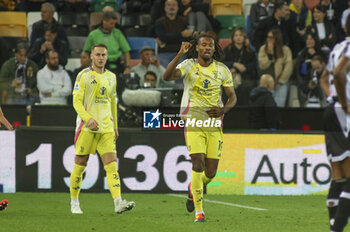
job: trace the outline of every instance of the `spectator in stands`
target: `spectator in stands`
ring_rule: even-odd
[[[117,21],[115,25],[115,28],[119,29],[123,34],[126,38],[126,35],[122,26],[121,25],[121,18],[120,13],[116,12],[115,12],[117,19]],[[114,12],[114,8],[110,6],[107,6],[102,9],[103,14],[105,12],[111,11],[109,12]],[[96,25],[92,25],[90,26],[94,29],[98,28],[102,26],[102,20],[101,23]]]
[[[144,86],[144,77],[146,72],[151,71],[155,73],[157,77],[156,80],[157,80],[156,87],[161,87],[172,86],[173,82],[170,84],[163,81],[163,75],[165,71],[165,67],[161,65],[159,59],[155,56],[154,51],[155,50],[151,47],[145,46],[140,49],[140,53],[141,63],[131,68],[131,71],[135,72],[140,78],[140,86]]]
[[[231,44],[225,47],[224,51],[225,57],[224,62],[228,68],[230,68],[235,85],[237,98],[237,105],[248,105],[250,91],[256,86],[257,79],[256,64],[256,57],[250,46],[250,44],[245,31],[243,28],[236,28],[233,32],[231,40],[232,40]]]
[[[40,96],[40,103],[46,105],[67,105],[67,97],[71,94],[72,88],[71,81],[69,75],[63,68],[59,63],[59,57],[58,52],[54,50],[51,50],[46,53],[46,63],[45,67],[38,71],[37,78],[37,86],[39,90]]]
[[[185,17],[177,15],[178,11],[178,2],[175,0],[166,0],[165,3],[165,7],[164,7],[166,15],[158,19],[155,24],[155,29],[157,40],[159,47],[159,52],[158,56],[162,65],[166,67],[170,61],[174,58],[180,47],[182,41],[190,39],[194,33],[194,29],[187,29],[187,20]]]
[[[72,84],[74,84],[77,76],[79,73],[81,71],[86,68],[88,68],[91,64],[91,62],[90,53],[83,51],[80,55],[80,59],[81,67],[76,68],[73,72],[72,80]]]
[[[249,122],[251,129],[279,129],[279,114],[276,103],[273,97],[271,92],[274,88],[274,78],[268,74],[263,74],[260,79],[259,86],[253,89],[250,93]]]
[[[22,104],[29,105],[33,103],[37,98],[36,77],[38,68],[35,62],[27,58],[28,45],[26,41],[21,41],[16,45],[15,52],[15,57],[11,58],[5,62],[2,66],[0,74],[0,91],[2,100],[2,104]]]
[[[59,64],[63,66],[65,66],[66,65],[69,54],[69,47],[65,41],[58,38],[58,25],[56,24],[52,24],[50,25],[46,25],[49,26],[45,29],[45,33],[43,38],[38,38],[30,48],[28,55],[29,58],[33,60],[38,64],[39,68],[42,68],[46,63],[45,53],[50,50],[55,50],[58,52],[59,56]]]
[[[279,28],[282,33],[284,44],[290,46],[292,49],[295,38],[295,25],[289,20],[290,16],[290,10],[288,5],[285,1],[275,3],[275,10],[273,16],[269,16],[260,21],[256,30],[253,37],[252,43],[255,47],[257,51],[263,45],[266,40],[266,36],[269,31],[274,28]]]
[[[144,79],[144,83],[143,87],[146,88],[156,88],[157,80],[158,79],[156,73],[155,73],[152,71],[147,71],[144,76],[143,79]]]
[[[324,72],[325,67],[325,63],[324,59],[320,56],[316,55],[312,58],[311,63],[311,69],[306,76],[302,79],[298,79],[298,83],[300,91],[301,106],[310,107],[318,107],[325,106],[325,97],[321,88],[320,84],[320,80],[323,70]]]
[[[13,0],[0,0],[0,11],[14,11],[16,7],[16,2]]]
[[[289,6],[291,12],[290,19],[293,24],[295,24],[295,30],[296,28],[295,35],[296,33],[294,44],[293,51],[293,57],[296,57],[299,51],[304,47],[305,47],[304,36],[306,31],[306,27],[312,24],[312,14],[311,12],[303,2],[303,0],[292,0],[290,5]]]
[[[296,60],[295,71],[298,82],[299,83],[304,82],[305,78],[309,79],[308,75],[312,67],[311,66],[311,61],[314,56],[320,56],[324,58],[325,60],[325,56],[320,47],[316,34],[312,33],[308,33],[304,36],[306,36],[306,45],[299,53]],[[305,101],[305,96],[301,97],[302,93],[300,89],[299,89],[298,93],[300,105],[304,105]]]
[[[210,31],[214,30],[206,14],[209,10],[209,4],[201,2],[202,1],[188,0],[181,0],[179,8],[179,15],[181,15],[187,18],[188,20],[188,29],[192,29],[196,31],[203,32]]]
[[[325,9],[327,9],[325,15],[325,16],[329,22],[333,23],[334,27],[335,25],[335,5],[333,0],[320,0],[320,5],[324,6]]]
[[[260,49],[258,55],[258,61],[261,74],[269,74],[274,77],[275,83],[275,88],[273,92],[274,98],[276,102],[278,107],[284,107],[287,99],[289,85],[288,83],[293,71],[293,63],[291,49],[287,46],[283,45],[283,40],[281,31],[278,29],[273,29],[268,32],[266,41],[264,45]]]
[[[86,41],[83,51],[90,52],[93,45],[100,43],[106,44],[108,48],[108,55],[107,68],[116,74],[120,73],[129,74],[131,70],[130,63],[130,47],[126,39],[123,34],[120,30],[115,28],[115,24],[117,23],[117,18],[116,13],[109,11],[103,13],[102,20],[102,26],[90,32]],[[124,60],[122,59],[122,55],[124,55]]]
[[[311,25],[307,27],[306,32],[310,32],[316,34],[320,43],[321,49],[327,54],[328,54],[335,44],[336,40],[336,37],[335,28],[333,24],[327,20],[325,20],[327,9],[326,7],[320,4],[318,4],[313,10],[313,21]]]
[[[63,27],[57,22],[53,16],[55,12],[55,6],[51,3],[47,2],[42,4],[41,9],[41,20],[33,24],[32,28],[32,32],[30,36],[30,42],[32,46],[38,38],[43,38],[45,35],[45,31],[48,27],[50,25],[56,25],[57,29],[57,37],[61,40],[63,40],[69,45],[68,39]]]
[[[251,6],[250,13],[250,39],[254,38],[254,34],[256,29],[257,28],[260,21],[269,16],[272,16],[274,11],[274,4],[269,0],[259,0]]]

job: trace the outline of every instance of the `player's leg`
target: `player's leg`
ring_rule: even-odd
[[[335,217],[339,203],[339,198],[340,194],[342,191],[344,182],[346,181],[342,172],[340,168],[340,162],[331,162],[332,172],[332,179],[329,190],[327,198],[327,204],[329,215],[329,222],[331,227],[334,223]]]
[[[81,214],[83,213],[80,208],[79,195],[81,188],[83,173],[87,165],[88,160],[91,149],[97,149],[93,146],[97,145],[94,141],[94,134],[89,132],[81,131],[78,136],[76,140],[75,146],[75,150],[76,154],[74,167],[70,177],[70,184],[71,206],[71,212],[74,214]],[[94,153],[96,152],[91,152]]]
[[[115,213],[121,213],[133,209],[135,206],[135,202],[132,201],[128,202],[126,200],[122,200],[121,196],[121,192],[120,179],[119,174],[117,170],[117,160],[115,144],[114,137],[114,133],[107,133],[102,135],[98,142],[97,149],[100,154],[102,154],[101,157],[106,173],[107,183],[115,205]]]
[[[205,155],[202,153],[198,153],[194,154],[191,154],[192,166],[191,188],[192,188],[193,199],[195,211],[196,211],[195,222],[201,222],[205,221],[204,213],[203,208],[203,183],[202,178],[205,167]]]
[[[81,214],[83,213],[81,209],[80,210],[79,194],[81,189],[82,179],[83,173],[87,165],[87,160],[88,162],[89,155],[76,155],[75,158],[75,162],[73,170],[70,177],[70,186],[71,206],[71,212],[74,214]]]
[[[204,185],[206,185],[210,183],[214,178],[216,174],[219,161],[219,159],[206,158],[205,161],[205,171],[203,172],[202,179]]]
[[[192,171],[191,182],[188,187],[189,191],[189,197],[186,201],[186,207],[188,212],[192,212],[196,209],[196,217],[195,221],[201,221],[199,222],[205,221],[205,218],[203,210],[203,187],[202,176],[204,171],[205,165],[206,138],[205,132],[197,128],[189,127],[185,129],[185,137],[187,148],[189,152],[191,158],[192,164]]]
[[[350,217],[350,158],[347,158],[341,162],[341,172],[343,172],[346,179],[346,180],[343,184],[343,190],[340,195],[338,208],[335,216],[334,225],[331,227],[332,231],[339,232],[343,231]]]

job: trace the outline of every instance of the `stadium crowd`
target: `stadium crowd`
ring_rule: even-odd
[[[233,17],[228,35],[223,33],[227,23],[222,21],[213,7],[214,0],[119,0],[105,2],[100,0],[56,0],[44,1],[24,0],[20,1],[0,0],[0,13],[14,11],[25,12],[29,15],[34,11],[41,11],[41,18],[29,26],[29,16],[27,37],[11,37],[0,31],[0,44],[1,48],[0,61],[1,68],[0,77],[0,104],[47,104],[60,105],[71,104],[71,93],[77,74],[84,68],[89,67],[89,55],[91,47],[97,43],[105,43],[108,48],[108,62],[106,67],[117,75],[118,87],[118,96],[126,87],[130,76],[138,76],[139,83],[138,88],[161,87],[182,89],[182,82],[165,83],[162,76],[166,67],[179,50],[182,41],[190,41],[201,33],[208,32],[215,36],[224,50],[225,56],[223,62],[230,68],[234,81],[238,100],[237,105],[248,105],[252,102],[251,91],[258,86],[260,77],[265,74],[272,75],[275,85],[271,92],[278,107],[325,107],[329,92],[321,88],[321,75],[327,64],[328,55],[335,44],[345,38],[344,27],[346,18],[350,11],[350,1],[320,0],[316,1],[298,0],[283,1],[279,0],[259,0],[254,3],[244,0],[240,6],[240,12],[249,2],[250,10],[244,17],[245,24],[239,25]],[[144,84],[150,77],[150,70],[155,77],[154,84]],[[132,41],[136,38],[151,39],[151,43]],[[81,56],[81,68],[75,61]],[[233,11],[232,16],[238,16]]]

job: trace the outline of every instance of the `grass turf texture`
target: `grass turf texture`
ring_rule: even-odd
[[[68,193],[16,193],[14,194],[0,194],[0,200],[9,199],[9,207],[5,210],[0,212],[0,231],[91,231],[123,231],[132,232],[136,231],[149,232],[153,231],[177,232],[198,231],[202,232],[209,231],[266,232],[309,231],[329,231],[328,222],[328,214],[325,204],[326,196],[260,196],[220,195],[204,195],[206,199],[268,209],[265,211],[260,211],[224,205],[208,202],[204,202],[204,207],[207,219],[207,223],[194,223],[194,214],[187,213],[185,206],[186,199],[165,194],[123,194],[124,199],[136,201],[136,207],[131,211],[118,215],[114,213],[114,205],[109,193],[81,193],[80,202],[84,215],[71,215],[70,210],[70,197]],[[346,231],[350,231],[348,227]]]

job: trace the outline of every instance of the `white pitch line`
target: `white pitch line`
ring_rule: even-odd
[[[219,201],[204,199],[204,201],[213,203],[225,205],[230,206],[249,209],[261,211],[269,210],[267,209],[254,207],[242,205],[231,203]],[[168,194],[168,195],[176,197],[187,198],[187,196],[175,194]]]

